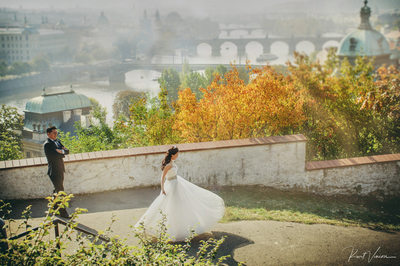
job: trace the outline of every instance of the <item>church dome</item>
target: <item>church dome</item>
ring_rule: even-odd
[[[36,113],[42,114],[47,113],[57,112],[67,110],[79,109],[87,107],[91,107],[91,103],[88,97],[84,95],[75,93],[73,90],[67,92],[57,93],[48,94],[44,93],[41,96],[30,99],[26,104],[25,112]]]
[[[388,55],[391,53],[388,41],[386,39],[381,33],[373,29],[370,24],[369,19],[371,12],[370,8],[367,5],[367,1],[364,1],[364,7],[362,7],[360,12],[361,20],[360,26],[354,31],[345,36],[339,45],[337,53],[340,56],[348,56],[352,57],[359,56],[373,56]]]
[[[339,45],[338,55],[343,56],[377,56],[391,53],[388,41],[386,39],[382,34],[375,30],[361,30],[359,29],[349,34],[343,39]]]

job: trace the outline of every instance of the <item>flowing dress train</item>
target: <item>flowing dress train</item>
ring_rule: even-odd
[[[161,192],[149,207],[145,213],[134,226],[137,227],[143,222],[146,232],[156,236],[159,229],[159,223],[162,218],[160,211],[166,216],[166,221],[167,233],[174,241],[182,241],[190,235],[192,229],[198,234],[204,233],[219,221],[223,216],[225,211],[225,207],[223,199],[214,193],[198,186],[186,180],[177,174],[178,168],[172,160],[172,167],[167,173],[164,187],[166,195]]]

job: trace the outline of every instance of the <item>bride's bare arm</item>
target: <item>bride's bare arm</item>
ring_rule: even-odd
[[[169,165],[166,165],[163,171],[161,183],[161,189],[163,194],[166,195],[164,188],[165,178],[165,177],[167,173],[171,168],[171,167],[170,163]]]

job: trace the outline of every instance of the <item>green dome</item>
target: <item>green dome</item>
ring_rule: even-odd
[[[390,54],[390,49],[389,44],[385,37],[382,34],[375,30],[370,30],[358,29],[344,37],[339,46],[337,54],[340,56],[376,56]]]
[[[368,1],[364,0],[364,5],[360,11],[361,22],[358,29],[345,36],[339,45],[337,55],[342,56],[348,56],[352,57],[359,56],[371,56],[390,55],[391,51],[390,50],[389,44],[385,37],[380,33],[372,28],[369,20],[371,13],[371,9],[367,5]]]
[[[81,94],[77,94],[72,90],[68,92],[49,94],[43,93],[41,96],[30,99],[26,104],[25,112],[37,113],[41,114],[48,113],[57,112],[66,110],[79,109],[87,107],[91,107],[90,100],[85,96]]]

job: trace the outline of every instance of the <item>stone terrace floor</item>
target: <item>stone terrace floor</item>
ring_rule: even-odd
[[[214,237],[219,238],[224,235],[227,237],[218,254],[220,256],[229,254],[233,257],[226,262],[230,265],[237,265],[238,262],[242,262],[246,265],[400,265],[400,232],[385,232],[357,227],[346,227],[321,224],[310,225],[290,222],[266,221],[241,221],[237,222],[220,223],[210,230]],[[88,209],[88,213],[80,215],[79,222],[97,230],[105,230],[110,222],[113,214],[117,220],[112,228],[115,234],[125,237],[131,230],[129,225],[134,225],[150,204],[159,193],[159,188],[131,189],[85,195],[76,195],[71,202],[70,212],[77,207]],[[17,200],[11,201],[13,208],[13,218],[19,218],[22,211],[27,205],[32,205],[32,211],[33,223],[38,223],[45,214],[47,201],[43,199],[36,200]],[[375,258],[373,254],[381,256],[395,256],[396,258]],[[199,243],[193,243],[194,246]]]

